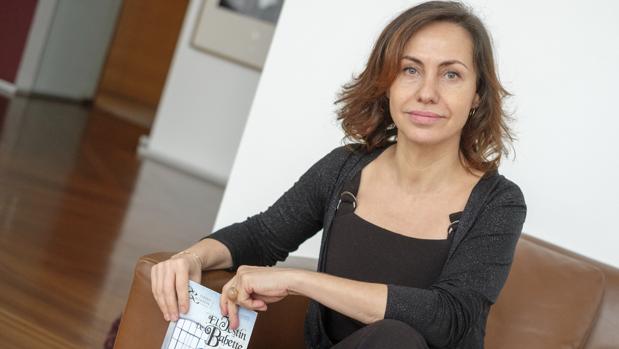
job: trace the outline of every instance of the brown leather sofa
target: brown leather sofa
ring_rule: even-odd
[[[517,247],[515,260],[508,280],[497,302],[492,308],[488,319],[485,344],[486,348],[534,349],[575,348],[602,349],[619,348],[619,269],[606,265],[530,236],[523,235]],[[116,349],[135,348],[160,348],[167,326],[151,294],[150,279],[150,270],[153,265],[168,258],[172,253],[155,253],[141,258],[136,266],[133,283],[115,344]],[[303,322],[308,299],[301,296],[289,296],[280,302],[269,305],[269,311],[260,312],[248,348],[304,348],[303,335]],[[210,271],[203,275],[203,285],[220,292],[222,287],[233,274],[225,271]]]

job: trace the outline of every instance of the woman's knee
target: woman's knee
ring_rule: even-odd
[[[405,338],[419,340],[425,343],[425,339],[423,337],[416,329],[409,325],[401,321],[393,319],[384,319],[370,325],[368,326],[377,328],[375,332],[382,334],[382,336],[390,336],[396,338]]]
[[[350,345],[345,345],[341,347],[348,348],[395,348],[399,347],[427,349],[428,347],[426,341],[418,331],[404,322],[392,319],[384,319],[366,326],[354,333],[348,338],[344,339],[340,344],[346,344],[347,341]]]
[[[392,331],[399,332],[412,330],[416,333],[418,332],[414,328],[407,324],[401,321],[393,319],[383,319],[367,326],[379,328],[383,331],[391,332]]]

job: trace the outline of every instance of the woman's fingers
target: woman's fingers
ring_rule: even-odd
[[[249,299],[250,305],[245,307],[255,311],[265,311],[267,310],[267,306],[265,302],[263,300],[255,299]]]
[[[178,273],[176,273],[175,283],[176,289],[176,293],[178,296],[178,303],[179,311],[184,314],[188,312],[189,306],[189,296],[188,291],[189,277],[188,272],[183,272],[183,267],[179,266],[180,269]]]
[[[197,282],[201,282],[201,270],[195,261],[187,258],[173,258],[155,265],[151,270],[151,288],[155,299],[166,320],[166,321],[177,320],[180,312],[185,313],[189,310],[189,298],[188,289],[189,279]]]
[[[227,303],[229,312],[228,313],[230,328],[233,330],[237,329],[239,325],[238,312],[238,305],[230,300],[228,300]]]
[[[231,328],[236,329],[239,325],[238,308],[242,307],[257,311],[267,311],[267,303],[272,303],[280,301],[288,295],[284,285],[286,281],[281,281],[282,274],[275,274],[283,270],[260,267],[240,266],[237,270],[237,274],[224,285],[220,299],[221,314],[229,318]]]
[[[238,328],[239,324],[238,313],[238,307],[237,303],[241,299],[240,290],[239,279],[235,276],[226,283],[222,288],[222,293],[220,299],[220,303],[221,311],[222,315],[227,316],[229,323],[229,327],[234,330]]]
[[[246,301],[248,304],[249,305],[244,307],[254,310],[252,309],[258,309],[263,307],[266,305],[264,301],[263,300],[255,299],[251,299],[251,298]]]
[[[176,276],[169,263],[165,267],[165,272],[162,284],[163,284],[163,294],[164,300],[166,307],[169,320],[176,321],[178,318],[178,305],[176,291],[176,285],[175,280]]]
[[[222,293],[220,298],[219,300],[220,310],[222,315],[225,316],[227,315],[227,299],[225,295],[225,291],[226,285],[224,285],[222,289]]]
[[[160,275],[161,271],[156,264],[151,270],[151,288],[155,299],[163,315],[165,320],[168,321],[168,319],[165,304],[162,296],[161,289],[160,284],[161,286],[161,277]]]

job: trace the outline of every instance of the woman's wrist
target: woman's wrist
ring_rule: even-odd
[[[232,260],[231,253],[225,245],[217,240],[209,238],[206,238],[193,245],[185,249],[194,253],[199,257],[201,265],[201,270],[225,269],[232,266]]]
[[[287,288],[289,295],[304,295],[304,289],[305,281],[307,281],[310,272],[306,270],[300,269],[290,269],[290,277],[288,278],[290,282]]]
[[[171,257],[171,259],[187,256],[195,263],[200,271],[203,270],[204,263],[203,262],[202,257],[201,259],[199,255],[194,252],[189,250],[184,250],[180,252],[179,252]]]

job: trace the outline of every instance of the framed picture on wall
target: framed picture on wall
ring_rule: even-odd
[[[262,69],[272,38],[277,21],[283,5],[284,0],[205,0],[199,16],[192,41],[194,46],[201,50],[258,70]]]

